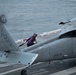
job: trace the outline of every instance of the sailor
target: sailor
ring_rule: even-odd
[[[27,44],[27,48],[28,47],[37,43],[36,39],[37,35],[38,34],[34,33],[33,36],[32,36],[26,40]]]
[[[30,37],[30,38],[22,40],[27,42],[27,47],[28,47],[37,43],[36,39],[37,35],[38,34],[34,33],[33,36]],[[21,44],[20,43],[19,47],[23,46],[25,43],[25,42]]]

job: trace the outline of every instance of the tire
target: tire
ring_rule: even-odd
[[[27,75],[27,71],[23,69],[21,72],[21,75]]]

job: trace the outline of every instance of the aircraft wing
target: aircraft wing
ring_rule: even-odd
[[[2,22],[0,20],[0,51],[15,51],[19,50],[19,49],[14,41],[5,28]]]
[[[0,52],[0,61],[5,62],[10,62],[18,64],[21,64],[28,65],[28,66],[34,63],[34,62],[38,56],[38,54],[30,53],[26,52],[14,51],[10,53],[8,52],[9,53],[1,51]]]

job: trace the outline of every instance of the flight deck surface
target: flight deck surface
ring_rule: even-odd
[[[30,75],[76,75],[76,67],[75,63],[71,62],[73,61],[69,62],[64,62],[60,61],[62,62],[58,61],[56,62],[51,62],[50,64],[47,62],[43,63],[39,63],[34,65],[29,68],[27,74]]]
[[[19,64],[8,63],[4,62],[0,62],[0,75],[21,75],[21,71],[27,67],[28,66],[26,66]]]
[[[68,62],[70,61],[55,61],[50,63],[48,62],[44,62],[38,63],[33,65],[28,68],[27,69],[27,75],[76,75],[76,63],[75,63],[72,61]],[[25,70],[26,66],[22,65],[14,64],[10,63],[0,62],[0,75],[21,75],[21,72],[24,67]]]

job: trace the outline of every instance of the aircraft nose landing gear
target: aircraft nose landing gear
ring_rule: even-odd
[[[27,75],[27,71],[24,69],[21,71],[21,75]]]

